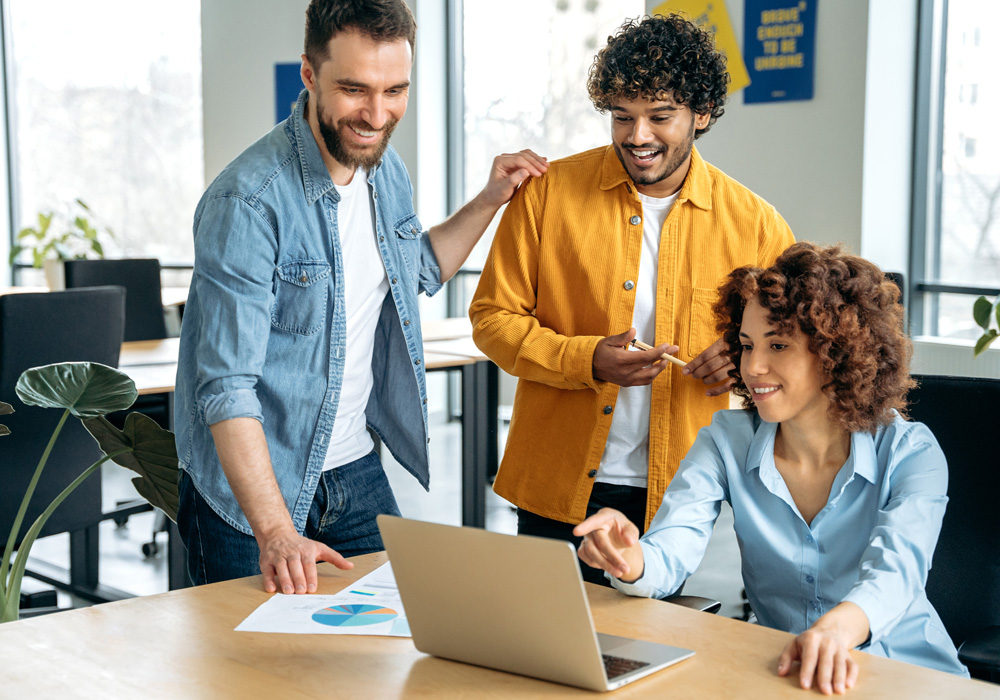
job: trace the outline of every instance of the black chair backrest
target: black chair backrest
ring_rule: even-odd
[[[927,425],[937,438],[948,461],[949,473],[949,501],[927,586],[928,597],[939,613],[952,639],[959,644],[975,631],[991,625],[1000,625],[1000,466],[996,438],[1000,431],[1000,379],[914,375],[919,386],[910,392],[910,417]]]
[[[123,286],[126,290],[125,329],[124,341],[163,339],[167,335],[161,294],[160,265],[157,259],[122,259],[118,260],[74,260],[65,262],[65,281],[67,289],[111,285]]]
[[[0,296],[0,399],[14,407],[15,413],[0,417],[0,422],[11,430],[11,434],[0,439],[0,552],[4,547],[21,500],[36,466],[61,416],[61,411],[24,405],[15,394],[15,384],[23,371],[32,367],[67,361],[91,361],[117,367],[123,334],[125,293],[119,286],[35,294],[9,294]],[[20,530],[20,538],[33,521],[64,488],[101,455],[96,443],[75,417],[66,421],[39,482],[25,521]],[[92,475],[54,512],[42,532],[42,536],[81,529],[97,522],[102,512],[100,476]]]

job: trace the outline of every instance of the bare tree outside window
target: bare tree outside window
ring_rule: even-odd
[[[11,80],[10,96],[15,160],[16,205],[20,227],[32,223],[39,211],[67,209],[77,197],[87,202],[96,221],[114,230],[116,239],[105,252],[112,257],[158,257],[165,263],[193,261],[191,223],[195,206],[203,190],[200,0],[177,0],[168,4],[114,0],[64,1],[10,0]]]
[[[929,277],[951,284],[988,287],[1000,287],[1000,134],[996,127],[996,116],[1000,111],[1000,79],[995,68],[1000,61],[1000,5],[973,0],[950,0],[948,6],[941,173],[941,221],[939,234],[931,239]],[[971,319],[972,296],[941,294],[938,306],[938,328],[940,336],[975,339],[980,332]]]
[[[507,0],[501,13],[494,4],[475,0],[466,0],[463,6],[464,17],[465,99],[465,192],[467,197],[481,189],[495,154],[528,147],[551,160],[610,143],[610,120],[596,111],[587,96],[586,79],[595,54],[625,20],[645,14],[644,0]],[[480,267],[485,260],[499,216],[467,262],[468,267]]]

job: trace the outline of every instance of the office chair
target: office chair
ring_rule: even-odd
[[[105,287],[58,292],[0,295],[0,399],[14,406],[15,413],[3,417],[12,434],[0,438],[0,552],[5,545],[19,505],[39,460],[61,416],[61,411],[24,405],[15,395],[15,384],[25,369],[57,362],[89,361],[117,367],[124,326],[125,292],[121,287]],[[39,535],[43,536],[70,532],[70,589],[96,589],[98,585],[98,524],[102,518],[101,478],[95,476],[85,480],[54,512]],[[21,538],[34,520],[69,483],[102,455],[95,441],[77,419],[67,419],[39,482],[20,532]]]
[[[911,420],[925,423],[935,435],[948,461],[949,473],[948,504],[926,588],[928,597],[940,615],[950,636],[959,648],[959,658],[976,678],[1000,683],[1000,521],[997,502],[1000,497],[1000,465],[997,460],[996,436],[1000,428],[1000,379],[915,375],[918,386],[909,393]]]
[[[160,265],[157,259],[123,259],[119,260],[73,260],[65,262],[65,280],[67,289],[98,286],[116,285],[126,288],[124,341],[129,341],[162,339],[166,337],[166,327],[161,296]]]

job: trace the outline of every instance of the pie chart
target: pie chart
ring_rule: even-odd
[[[391,621],[398,617],[398,613],[394,610],[380,606],[360,604],[343,604],[327,607],[319,610],[312,615],[312,619],[318,623],[330,626],[343,627],[354,627],[374,625]]]

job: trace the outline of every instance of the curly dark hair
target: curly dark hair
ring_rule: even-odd
[[[752,408],[751,394],[739,374],[742,345],[739,335],[747,302],[755,298],[768,313],[767,319],[783,334],[799,330],[807,336],[808,349],[819,357],[827,379],[822,389],[831,400],[831,417],[850,432],[863,431],[871,432],[893,420],[893,408],[906,417],[906,394],[915,383],[908,374],[912,345],[903,330],[903,309],[899,302],[900,291],[876,265],[843,251],[840,246],[824,247],[802,242],[789,246],[768,269],[746,266],[734,270],[719,290],[719,298],[714,307],[718,329],[727,347],[725,352],[736,367],[730,374],[736,381],[732,391],[743,398],[743,408]]]
[[[403,0],[311,0],[306,12],[304,52],[313,68],[317,69],[329,56],[329,41],[338,33],[354,29],[363,32],[378,42],[387,42],[406,38],[413,52],[415,45],[416,24],[412,13]]]
[[[704,128],[696,130],[695,139],[707,132],[719,117],[723,115],[729,80],[725,56],[715,48],[713,37],[679,14],[649,16],[626,21],[597,55],[590,70],[587,87],[592,102],[600,112],[607,112],[618,99],[674,100],[678,104],[687,105],[695,114],[711,114],[709,122]]]

